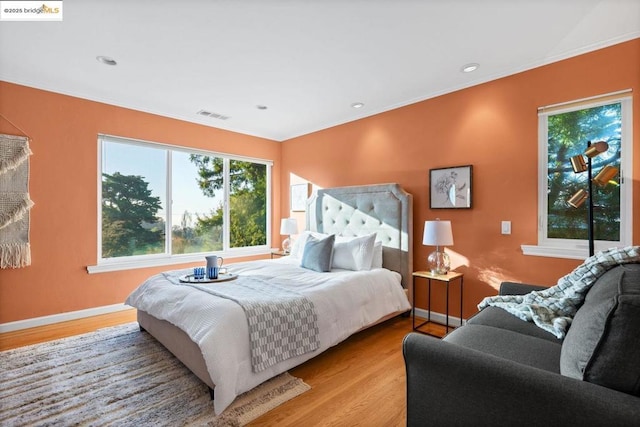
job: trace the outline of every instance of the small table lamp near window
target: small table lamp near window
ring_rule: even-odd
[[[290,253],[292,242],[290,235],[298,233],[297,220],[294,218],[282,218],[281,221],[280,234],[289,236],[282,242],[283,252],[287,254]]]
[[[450,261],[449,257],[445,252],[440,250],[440,246],[453,245],[453,241],[452,230],[450,221],[442,221],[436,218],[436,221],[425,221],[423,240],[423,245],[430,246],[436,246],[436,251],[432,253],[428,256],[428,267],[432,274],[436,274],[440,275],[447,274],[450,268]]]

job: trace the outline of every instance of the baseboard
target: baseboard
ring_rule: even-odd
[[[445,324],[446,322],[446,314],[441,313],[432,311],[430,317],[431,320],[438,323]],[[415,311],[416,316],[424,319],[428,319],[429,311],[424,309],[416,308]],[[449,326],[459,326],[461,322],[460,318],[455,316],[449,315]],[[462,319],[463,326],[466,322],[466,320]]]
[[[132,309],[133,308],[122,303],[106,306],[104,306],[81,310],[34,318],[0,324],[0,333],[12,332],[14,331],[47,325],[94,316]]]
[[[12,332],[19,330],[42,326],[73,320],[105,314],[128,310],[133,308],[122,303],[106,306],[104,306],[81,310],[34,318],[0,324],[0,333]],[[446,321],[446,314],[431,311],[431,320],[444,324]],[[415,310],[416,316],[426,319],[429,313],[428,310],[417,308]],[[461,318],[449,315],[449,324],[452,326],[458,326]],[[466,320],[463,319],[463,325]]]

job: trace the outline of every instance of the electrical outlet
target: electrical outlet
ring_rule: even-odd
[[[501,233],[504,235],[510,235],[511,233],[511,221],[502,221],[501,224]]]

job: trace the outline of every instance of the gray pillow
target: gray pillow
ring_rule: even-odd
[[[560,363],[560,370],[563,375],[587,381],[620,391],[640,396],[640,264],[625,264],[610,270],[599,278],[587,294],[583,305],[577,312],[563,342]]]
[[[331,271],[334,242],[335,242],[335,235],[330,235],[330,236],[320,240],[311,235],[307,239],[304,248],[301,263],[301,267],[320,272],[327,272]]]

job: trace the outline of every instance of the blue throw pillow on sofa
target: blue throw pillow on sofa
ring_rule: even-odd
[[[561,374],[601,385],[613,389],[635,395],[640,397],[640,264],[625,264],[610,270],[599,278],[587,294],[583,305],[577,312],[567,333],[562,346],[560,364]]]

